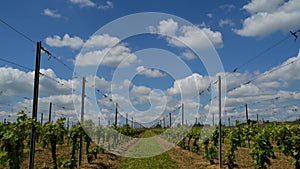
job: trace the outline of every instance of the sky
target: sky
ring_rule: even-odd
[[[31,117],[36,45],[36,41],[41,41],[43,48],[50,52],[52,56],[42,51],[38,117],[43,113],[45,122],[48,118],[49,101],[53,103],[53,118],[70,117],[72,122],[76,122],[80,112],[82,88],[82,76],[86,77],[85,118],[98,122],[99,116],[102,125],[113,123],[116,103],[118,104],[119,120],[120,125],[124,124],[126,115],[135,121],[147,126],[159,123],[163,118],[168,119],[171,112],[174,127],[181,122],[182,102],[184,106],[184,123],[193,124],[196,119],[202,123],[212,124],[218,113],[218,76],[221,76],[222,108],[222,122],[228,126],[230,117],[232,125],[235,120],[245,121],[245,104],[247,104],[250,119],[256,120],[258,114],[259,120],[280,121],[294,120],[300,117],[299,106],[300,55],[299,50],[300,40],[291,35],[290,30],[300,36],[300,0],[257,0],[225,1],[213,0],[208,2],[193,0],[160,1],[156,0],[125,1],[117,0],[62,0],[30,1],[11,0],[2,2],[0,9],[0,46],[0,120],[14,121],[18,111],[24,110]]]

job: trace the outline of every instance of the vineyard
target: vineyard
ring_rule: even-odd
[[[157,1],[68,0],[48,2],[6,1],[0,7],[0,43],[2,47],[0,53],[0,169],[167,169],[300,169],[300,50],[299,46],[300,34],[300,0],[248,1],[193,1],[188,3],[184,1]]]
[[[36,164],[37,168],[77,168],[79,162],[78,159],[80,138],[84,139],[82,168],[135,168],[130,160],[135,160],[135,158],[127,158],[116,155],[119,146],[128,149],[127,153],[137,153],[136,150],[140,150],[147,151],[147,145],[152,149],[169,146],[171,142],[177,146],[165,153],[150,157],[144,159],[149,159],[167,155],[172,162],[164,167],[177,168],[209,167],[218,168],[218,142],[219,138],[218,127],[214,128],[216,129],[196,126],[189,130],[185,127],[165,129],[161,128],[143,129],[135,129],[128,126],[118,127],[110,127],[96,126],[90,121],[86,121],[81,125],[75,125],[70,129],[64,127],[65,118],[58,119],[55,123],[49,122],[43,125],[28,118],[24,112],[20,112],[16,122],[6,124],[0,123],[1,168],[28,168],[28,154],[30,138],[30,129],[32,124],[37,128],[36,151]],[[276,168],[300,168],[300,124],[287,124],[274,122],[266,125],[262,125],[251,122],[248,126],[237,121],[235,127],[223,127],[222,132],[222,140],[223,146],[222,150],[223,168]],[[183,157],[195,164],[185,166],[182,162]],[[145,143],[135,140],[140,137],[148,139]],[[147,168],[155,167],[157,162],[153,162]],[[186,133],[186,136],[181,140],[180,133]],[[89,132],[84,132],[83,128],[90,128]],[[46,158],[40,158],[40,156],[46,156]],[[179,156],[178,152],[184,153]]]

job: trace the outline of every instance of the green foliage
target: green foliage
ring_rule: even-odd
[[[7,166],[13,169],[19,169],[23,159],[23,151],[25,147],[25,143],[29,143],[29,141],[31,130],[30,130],[32,125],[36,125],[37,123],[27,117],[27,116],[23,111],[18,113],[18,117],[16,122],[8,124],[5,124],[1,123],[0,126],[0,159],[0,164],[6,166]]]
[[[64,142],[64,136],[66,132],[66,131],[64,128],[65,117],[60,119],[58,119],[54,125],[53,122],[47,123],[45,125],[42,129],[43,132],[41,133],[44,133],[42,140],[43,146],[50,144],[51,148],[52,157],[53,161],[53,168],[56,169],[57,169],[57,164],[56,145],[59,144],[63,144]]]
[[[291,126],[289,125],[283,124],[281,125],[277,125],[273,127],[273,134],[272,132],[274,142],[276,143],[280,151],[286,155],[292,157],[292,164],[294,164],[296,169],[300,168],[300,127],[299,125],[295,125]]]
[[[218,158],[217,157],[217,148],[214,144],[210,144],[208,139],[204,141],[202,147],[203,150],[202,153],[204,159],[209,161],[211,163],[209,164],[214,164],[214,159]]]
[[[250,154],[254,160],[254,164],[256,168],[261,169],[266,169],[267,167],[267,165],[271,165],[270,158],[275,158],[275,157],[272,144],[271,143],[269,137],[270,137],[270,133],[267,129],[263,129],[262,131],[257,134],[254,138],[254,143],[251,149]]]
[[[203,142],[202,149],[202,154],[204,159],[209,161],[211,163],[209,164],[214,164],[214,160],[217,159],[217,149],[218,141],[219,129],[216,127],[213,131],[210,137],[211,138],[207,138],[207,136]]]
[[[69,134],[68,136],[70,140],[71,148],[71,159],[66,160],[68,161],[63,162],[64,165],[68,165],[68,168],[75,168],[77,165],[77,161],[75,156],[76,152],[79,148],[79,140],[82,135],[83,131],[82,127],[79,125],[77,126],[73,126],[69,132]]]
[[[245,137],[239,121],[236,121],[236,125],[235,128],[229,131],[228,130],[227,136],[228,134],[228,142],[230,146],[230,148],[226,151],[225,156],[225,163],[228,165],[229,169],[231,169],[235,167],[236,158],[235,153],[235,151],[239,148],[237,147],[241,147],[245,141]]]

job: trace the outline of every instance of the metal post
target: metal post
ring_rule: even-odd
[[[41,113],[41,125],[43,125],[43,113]]]
[[[67,128],[69,131],[69,116],[67,119]]]
[[[128,113],[126,113],[126,127],[128,124]]]
[[[34,84],[33,103],[32,118],[35,122],[37,120],[38,102],[39,83],[40,66],[41,48],[41,42],[37,42],[36,57],[35,69]],[[34,123],[31,127],[31,131],[30,150],[30,154],[29,167],[30,169],[34,169],[34,157],[35,147],[35,143],[36,131]]]
[[[171,119],[171,111],[169,114],[169,121],[170,125],[169,123],[169,127],[170,129],[172,124]]]
[[[118,107],[118,103],[116,103],[115,116],[115,124],[114,122],[115,126],[117,126],[117,121]]]
[[[245,108],[246,118],[246,123],[249,124],[248,121],[249,123],[248,114],[248,108],[247,104],[245,104]]]
[[[184,104],[182,102],[182,126],[184,126]]]
[[[215,125],[214,120],[214,113],[213,111],[212,119],[213,127]]]
[[[52,102],[50,102],[49,109],[49,122],[51,122],[51,118],[52,106]]]
[[[219,76],[219,167],[222,168],[222,125],[221,121],[222,117],[221,112],[222,112],[221,107],[222,106],[221,99],[222,99],[221,96],[222,98],[221,93],[221,76]]]
[[[247,104],[245,104],[246,114],[246,122],[248,126],[250,123],[248,116],[248,108]],[[250,148],[250,141],[248,138],[247,142],[248,140],[248,148]]]
[[[86,83],[85,77],[83,77],[82,82],[82,93],[81,108],[81,125],[83,124],[84,120],[84,106],[85,90],[85,81]],[[82,160],[82,155],[83,139],[81,135],[80,139],[80,143],[79,154],[79,160],[78,165],[81,166]]]

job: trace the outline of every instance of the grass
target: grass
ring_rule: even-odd
[[[168,153],[165,152],[165,153],[153,157],[143,158],[126,158],[126,159],[122,161],[120,168],[123,169],[142,169],[140,168],[147,169],[175,169],[179,168],[177,164],[172,160],[168,154]]]
[[[123,160],[120,166],[121,169],[142,169],[140,168],[147,169],[174,169],[179,168],[175,161],[174,162],[168,153],[164,152],[163,148],[160,145],[152,136],[154,135],[152,131],[151,130],[147,130],[140,136],[144,138],[143,139],[139,140],[130,150],[128,155],[132,157],[138,157],[136,158],[127,158]],[[144,158],[137,158],[139,157],[146,157]]]

